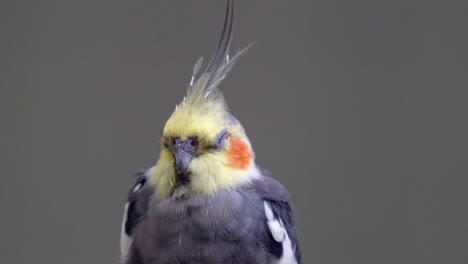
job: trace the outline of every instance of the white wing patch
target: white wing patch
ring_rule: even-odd
[[[284,228],[282,221],[279,219],[275,219],[274,215],[269,204],[266,201],[264,202],[265,214],[267,218],[267,223],[272,235],[276,242],[280,242],[284,241],[286,231]]]
[[[297,264],[297,262],[293,248],[292,243],[286,229],[285,228],[281,219],[275,218],[272,210],[268,202],[264,201],[264,207],[265,213],[267,220],[267,224],[273,237],[276,242],[282,243],[283,251],[281,258],[276,261],[275,264]]]
[[[141,188],[143,185],[144,184],[140,183],[138,184],[133,188],[132,192],[136,192],[141,189]]]
[[[127,235],[125,231],[125,226],[127,219],[129,205],[128,201],[125,205],[124,210],[123,219],[121,229],[120,247],[122,263],[124,263],[128,255],[130,247],[132,242],[132,238]]]

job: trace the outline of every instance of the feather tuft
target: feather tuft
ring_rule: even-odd
[[[213,103],[222,105],[223,110],[227,108],[222,94],[218,89],[219,84],[225,79],[228,73],[233,67],[243,53],[244,54],[254,43],[239,51],[232,56],[228,55],[233,33],[234,15],[234,7],[233,0],[228,0],[227,2],[225,20],[221,35],[217,48],[210,61],[203,73],[197,79],[197,76],[203,64],[203,58],[199,59],[194,66],[193,73],[189,85],[187,96],[187,100],[182,103],[197,106],[201,106],[207,103],[211,104]]]

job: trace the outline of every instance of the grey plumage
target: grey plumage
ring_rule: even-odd
[[[141,205],[147,204],[147,211],[141,216],[136,217],[135,225],[132,230],[133,243],[126,264],[167,264],[178,263],[193,264],[200,263],[209,264],[220,263],[243,264],[254,263],[258,264],[277,263],[300,263],[300,253],[294,228],[294,220],[290,209],[288,193],[284,187],[273,179],[267,176],[263,176],[249,184],[232,189],[221,191],[212,197],[206,196],[174,195],[168,198],[159,198],[155,195],[148,195],[154,189],[145,187],[132,194],[132,201]],[[290,238],[296,262],[277,262],[284,253],[282,242],[275,241],[268,225],[264,209],[264,201],[271,206],[274,216],[284,224],[285,230]],[[141,210],[133,212],[141,215]],[[129,214],[128,219],[133,218]]]
[[[224,25],[218,47],[206,69],[197,80],[195,80],[201,67],[201,59],[195,65],[187,96],[179,109],[191,118],[178,120],[182,126],[167,135],[163,134],[162,157],[155,167],[139,175],[136,183],[130,192],[123,223],[121,246],[124,264],[213,264],[217,263],[240,264],[300,264],[301,259],[288,192],[284,187],[255,165],[254,158],[250,143],[240,122],[227,112],[222,94],[217,87],[238,59],[250,46],[237,53],[232,57],[228,56],[232,33],[234,12],[233,1],[228,0]],[[216,132],[208,143],[207,131],[198,128],[187,133],[187,126],[200,123],[192,115],[201,118],[205,125]],[[205,188],[207,183],[220,184],[213,189]],[[149,174],[154,186],[145,182]],[[199,166],[190,167],[190,163],[197,162]],[[179,181],[167,182],[176,176]],[[216,176],[225,176],[224,181]],[[168,188],[157,188],[163,186]]]
[[[131,245],[133,241],[133,237],[135,228],[146,215],[148,210],[148,204],[149,198],[154,192],[152,187],[147,184],[147,172],[150,170],[144,170],[146,171],[141,171],[136,174],[136,180],[129,192],[127,200],[125,207],[121,231],[120,246],[122,263],[126,261]]]

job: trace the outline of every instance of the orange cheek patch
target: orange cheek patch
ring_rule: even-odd
[[[253,155],[249,148],[248,144],[243,140],[242,139],[238,139],[230,138],[229,160],[230,166],[236,168],[245,170],[246,169],[247,169],[250,164]]]

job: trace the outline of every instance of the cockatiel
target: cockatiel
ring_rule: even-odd
[[[190,82],[187,95],[171,115],[164,127],[161,142],[161,153],[155,167],[139,174],[136,183],[130,192],[124,215],[121,241],[122,259],[125,264],[216,264],[220,263],[239,264],[299,264],[301,259],[288,192],[284,187],[256,165],[254,153],[249,140],[240,122],[228,112],[225,100],[218,88],[220,83],[246,49],[242,50],[231,57],[228,55],[232,34],[234,12],[232,0],[228,0],[223,30],[217,49],[205,71],[197,78],[201,65],[201,60],[194,66],[194,73]]]

